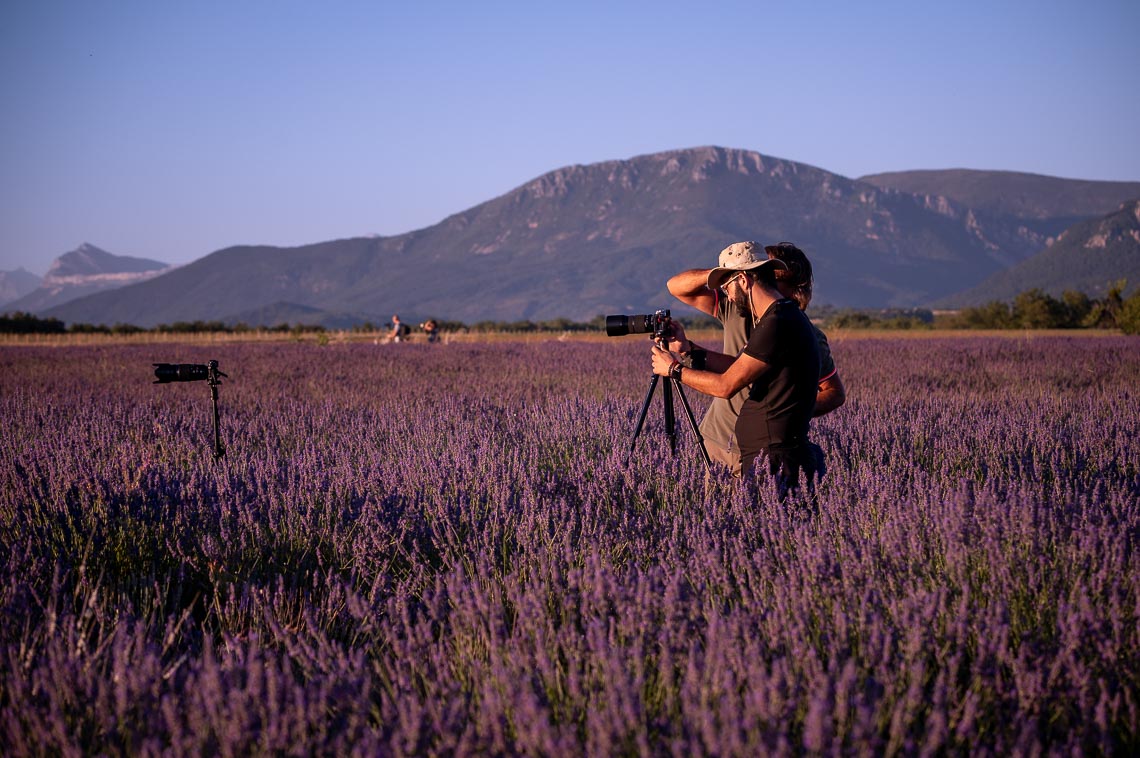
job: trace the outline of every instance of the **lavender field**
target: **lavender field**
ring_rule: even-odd
[[[607,341],[430,345],[275,343],[0,348],[0,484],[0,751],[6,754],[437,754],[634,755],[1135,753],[1140,747],[1140,343],[1135,338],[1019,337],[847,339],[833,346],[849,394],[848,405],[813,425],[830,467],[816,500],[777,503],[762,480],[759,500],[724,481],[708,484],[685,422],[676,456],[669,452],[658,399],[628,467],[623,456],[649,382],[647,342],[635,337]],[[204,382],[152,385],[151,363],[211,360],[230,376],[219,390],[226,458],[213,460],[209,392]]]

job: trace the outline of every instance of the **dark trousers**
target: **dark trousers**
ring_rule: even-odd
[[[809,494],[814,494],[815,484],[827,472],[822,449],[814,443],[806,441],[796,444],[774,445],[768,447],[767,454],[769,472],[775,482],[780,500],[798,491],[802,484]]]

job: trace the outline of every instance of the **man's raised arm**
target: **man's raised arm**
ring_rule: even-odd
[[[710,269],[692,269],[676,275],[668,280],[667,285],[669,292],[680,301],[712,316],[716,316],[716,298],[715,293],[707,288],[706,283]]]

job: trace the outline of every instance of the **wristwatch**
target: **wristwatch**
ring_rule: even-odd
[[[682,370],[684,369],[684,365],[679,362],[675,362],[672,366],[670,370],[670,378],[680,381],[681,377]]]

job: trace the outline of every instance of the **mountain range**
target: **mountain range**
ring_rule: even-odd
[[[33,291],[40,285],[42,278],[21,268],[11,271],[0,271],[0,306],[4,306],[19,299]]]
[[[242,246],[227,248],[149,279],[38,311],[70,322],[155,324],[192,320],[248,320],[283,313],[305,313],[308,321],[370,319],[380,324],[399,311],[406,322],[429,316],[461,321],[569,318],[583,322],[603,313],[638,313],[677,305],[664,288],[668,277],[681,270],[715,265],[718,250],[737,240],[795,241],[811,256],[816,274],[816,302],[844,307],[912,307],[939,302],[964,292],[1057,244],[1066,229],[1105,215],[1140,196],[1140,183],[1082,181],[1004,172],[951,171],[878,174],[853,180],[809,165],[742,150],[707,146],[558,169],[430,227],[396,236],[342,239],[298,247]]]
[[[89,243],[83,243],[77,248],[56,258],[37,287],[24,295],[5,304],[7,310],[41,313],[92,294],[118,289],[132,283],[146,281],[172,268],[169,264],[153,260],[112,254]]]
[[[863,176],[860,180],[882,187],[930,197],[943,196],[962,206],[976,209],[988,215],[1012,217],[1032,223],[1042,232],[1054,237],[1074,223],[1115,210],[1123,200],[1139,198],[1140,183],[1067,179],[1027,173],[952,169],[885,173]]]
[[[1060,235],[1056,241],[1042,252],[1003,271],[995,273],[975,287],[948,297],[935,305],[946,307],[976,306],[995,300],[1007,301],[1012,299],[1009,293],[1038,289],[1057,297],[1067,290],[1081,291],[1093,297],[1103,297],[1111,285],[1121,280],[1130,283],[1132,291],[1140,281],[1140,200],[1124,203],[1116,212],[1103,217],[1080,222]]]

